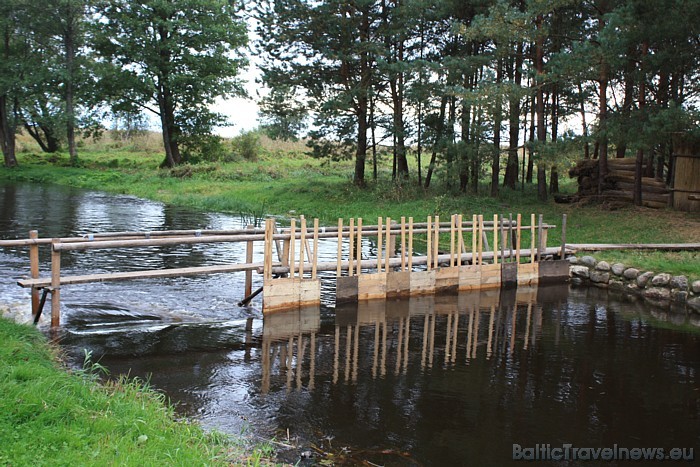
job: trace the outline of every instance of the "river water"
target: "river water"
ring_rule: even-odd
[[[371,302],[334,309],[326,293],[323,306],[262,316],[259,298],[243,309],[236,304],[243,296],[243,274],[220,275],[65,286],[62,292],[62,326],[57,338],[72,365],[80,367],[86,350],[115,376],[126,374],[146,379],[169,397],[180,413],[198,420],[207,428],[264,439],[275,438],[282,460],[311,464],[331,460],[340,465],[515,465],[512,452],[541,445],[597,448],[635,448],[683,448],[697,448],[700,440],[700,330],[696,317],[670,313],[598,289],[555,287]],[[42,237],[71,236],[103,231],[242,228],[248,221],[239,217],[180,209],[132,197],[29,184],[2,186],[1,238],[25,238],[29,229],[37,228]],[[62,267],[66,274],[196,266],[241,261],[244,257],[243,244],[217,244],[103,252],[99,250],[64,254]],[[0,302],[29,307],[29,293],[14,284],[29,271],[26,250],[0,250]],[[43,276],[47,274],[48,251],[42,253]],[[577,460],[564,465],[596,465],[600,463]],[[334,254],[333,248],[322,248],[321,256]],[[364,250],[369,255],[372,245],[367,238]]]

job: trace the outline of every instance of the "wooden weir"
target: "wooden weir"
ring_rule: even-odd
[[[250,298],[259,292],[252,293],[252,271],[263,275],[263,312],[320,304],[321,284],[318,272],[335,272],[337,303],[431,294],[438,292],[498,288],[502,286],[531,285],[551,279],[568,279],[568,265],[563,261],[541,261],[545,256],[565,256],[565,216],[563,221],[561,247],[547,248],[547,231],[556,226],[544,224],[542,216],[531,215],[529,225],[523,225],[522,216],[494,216],[492,221],[476,215],[468,221],[455,214],[446,222],[441,222],[438,216],[428,216],[427,222],[415,222],[412,217],[397,220],[379,218],[376,225],[363,225],[363,219],[350,219],[346,227],[340,218],[337,226],[320,228],[318,219],[314,219],[310,231],[305,218],[291,220],[289,228],[279,229],[274,219],[267,219],[264,229],[249,228],[236,230],[182,230],[176,231],[96,233],[79,237],[57,238],[39,238],[37,231],[31,231],[28,239],[0,240],[0,247],[29,247],[30,277],[18,281],[18,285],[31,289],[32,314],[38,319],[47,296],[51,297],[51,326],[60,325],[60,296],[62,286],[71,284],[237,272],[246,272],[245,295]],[[157,270],[75,275],[61,275],[61,252],[162,246],[169,245],[242,242],[246,244],[245,263]],[[41,245],[51,246],[51,276],[39,278],[39,249]],[[321,240],[338,242],[335,261],[319,262],[319,244]],[[362,258],[363,239],[375,238],[372,257]],[[263,242],[263,262],[253,262],[254,242]],[[424,255],[416,254],[416,242],[426,249]],[[449,251],[440,251],[440,245],[449,245]],[[529,248],[523,247],[528,238]]]

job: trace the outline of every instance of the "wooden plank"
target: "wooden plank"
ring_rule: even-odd
[[[353,276],[354,273],[353,262],[355,254],[354,241],[355,236],[354,229],[354,218],[350,218],[349,223],[349,253],[348,260],[349,264],[348,273],[349,276]]]
[[[439,265],[439,257],[438,259],[439,251],[439,244],[440,226],[439,215],[436,215],[434,225],[434,234],[435,236],[433,244],[433,267],[438,269]]]
[[[388,272],[390,271],[390,258],[392,254],[391,249],[392,240],[391,229],[392,225],[391,224],[391,218],[387,216],[386,221],[386,236],[385,243],[386,247],[385,252],[385,271]]]
[[[362,218],[358,218],[357,221],[357,265],[356,276],[360,276],[362,272],[361,262],[362,256]]]
[[[411,289],[410,293],[413,295],[432,294],[435,290],[435,270],[428,271],[420,271],[412,272],[410,280]]]
[[[403,215],[401,218],[401,272],[406,271],[406,220]]]
[[[382,299],[386,298],[387,292],[387,273],[378,273],[374,274],[366,274],[358,277],[357,292],[358,300],[363,300]]]
[[[292,279],[295,275],[296,249],[296,221],[293,217],[290,221],[290,237],[289,260],[289,264],[290,268],[289,271],[289,275]]]
[[[387,274],[386,285],[386,297],[392,297],[405,296],[410,294],[411,286],[411,277],[412,273],[408,270],[403,272],[391,272]]]
[[[39,265],[39,250],[38,245],[31,245],[29,249],[30,267],[30,279],[38,279],[40,274]],[[39,309],[40,301],[39,291],[36,287],[32,287],[31,296],[32,316],[35,317]],[[31,230],[29,233],[29,239],[38,239],[38,230]]]
[[[60,293],[61,279],[60,275],[61,263],[61,253],[53,248],[56,244],[52,245],[51,260],[51,328],[60,326]]]
[[[501,284],[501,265],[497,264],[484,264],[481,268],[481,289],[496,288],[500,288]]]
[[[538,284],[539,277],[538,268],[538,263],[534,263],[530,263],[520,264],[518,270],[518,285],[534,285]]]
[[[435,270],[435,290],[439,292],[452,291],[457,291],[459,286],[459,278],[460,268],[456,267],[441,267]]]
[[[358,298],[358,281],[357,276],[341,276],[337,278],[336,289],[336,303],[356,302]]]
[[[263,297],[263,312],[266,313],[270,311],[286,308],[291,308],[299,306],[300,286],[300,280],[293,278],[281,278],[267,281],[264,288]]]
[[[383,245],[382,224],[382,217],[378,217],[377,240],[377,273],[382,273],[382,249]]]
[[[520,213],[518,213],[516,219],[516,263],[518,264],[520,263],[521,249],[521,230],[522,224],[521,226],[522,217]]]
[[[493,264],[496,265],[498,264],[498,215],[494,213],[493,230]]]
[[[307,306],[316,304],[320,304],[321,294],[321,283],[319,279],[305,279],[299,281],[299,297],[298,306]]]
[[[250,270],[245,272],[245,278],[244,297],[249,297],[252,292],[252,270]],[[253,262],[253,242],[249,240],[246,244],[246,263],[249,264]],[[254,226],[250,224],[246,225],[246,229],[250,230],[254,229]],[[267,248],[265,248],[265,254],[267,254]],[[271,263],[270,265],[270,272],[271,270]]]
[[[501,273],[501,282],[503,287],[513,287],[517,285],[518,269],[518,263],[503,263]]]
[[[339,217],[338,222],[338,227],[337,250],[337,261],[336,276],[340,278],[342,271],[341,265],[342,261],[342,240],[343,236],[342,233],[343,219]]]
[[[317,277],[318,249],[319,245],[318,243],[319,237],[318,239],[319,231],[319,219],[315,217],[313,227],[313,246],[312,273],[311,278],[315,280]]]
[[[542,261],[539,266],[538,273],[539,278],[538,280],[538,284],[546,284],[567,282],[569,278],[569,262],[565,260],[556,260],[552,261]]]
[[[413,227],[414,229],[413,222],[413,217],[409,217],[408,248],[408,271],[411,272],[413,267]]]
[[[426,241],[427,245],[426,250],[427,263],[426,261],[427,269],[428,270],[432,269],[431,265],[433,264],[431,260],[432,256],[432,227],[431,229],[432,216],[428,216],[427,221],[427,236]]]
[[[213,274],[239,272],[250,270],[257,270],[265,265],[262,263],[254,263],[250,264],[222,265],[195,267],[166,269],[160,270],[136,271],[69,276],[64,276],[60,278],[60,285],[82,284],[87,283],[145,279],[175,277],[187,276],[205,274]],[[31,279],[18,280],[16,283],[22,287],[37,287],[39,288],[51,286],[51,279],[45,278]]]
[[[459,277],[458,290],[462,291],[467,290],[472,290],[479,289],[481,285],[481,270],[479,266],[475,265],[471,265],[469,266],[463,266],[459,268]]]
[[[567,244],[567,248],[574,251],[596,251],[619,250],[653,250],[676,251],[696,251],[700,250],[700,243],[667,244],[662,244]]]

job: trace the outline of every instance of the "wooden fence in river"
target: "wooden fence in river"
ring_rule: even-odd
[[[288,228],[281,229],[275,219],[266,220],[264,229],[249,228],[234,230],[194,230],[97,233],[65,238],[39,238],[37,231],[31,231],[28,239],[0,240],[0,248],[29,247],[30,277],[16,281],[18,285],[31,289],[32,312],[37,321],[47,297],[51,296],[51,325],[60,325],[60,298],[62,286],[98,282],[239,272],[246,273],[244,296],[251,297],[258,293],[252,291],[252,272],[263,274],[263,309],[264,313],[321,302],[320,271],[335,271],[337,302],[386,298],[392,296],[429,294],[445,290],[481,289],[520,284],[535,284],[543,279],[568,277],[568,267],[561,261],[539,261],[548,256],[564,257],[566,250],[566,217],[563,218],[561,247],[547,247],[547,231],[555,226],[544,223],[541,214],[538,221],[533,213],[529,225],[523,225],[520,214],[512,216],[494,216],[492,221],[476,215],[466,222],[462,215],[452,215],[449,222],[441,222],[438,216],[429,216],[426,222],[414,223],[412,218],[401,218],[400,222],[379,218],[376,225],[363,225],[362,218],[350,219],[346,226],[341,218],[335,227],[320,227],[316,218],[309,229],[305,218],[292,219]],[[61,256],[63,252],[83,251],[100,249],[107,250],[192,244],[233,243],[246,243],[246,262],[239,263],[180,268],[73,275],[61,273]],[[42,244],[51,248],[51,277],[40,277],[39,248]],[[319,241],[334,241],[335,261],[319,262]],[[258,242],[263,242],[263,262],[253,262],[253,250]],[[372,238],[375,254],[362,254],[363,239]],[[417,254],[415,246],[419,243],[425,254]]]

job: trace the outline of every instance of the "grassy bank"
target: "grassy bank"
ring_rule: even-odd
[[[221,435],[206,433],[196,425],[176,420],[173,409],[165,403],[162,396],[137,381],[121,381],[98,385],[93,372],[71,373],[60,367],[55,350],[35,328],[0,319],[0,407],[0,465],[146,465],[260,465],[261,452],[246,454],[243,447]]]
[[[302,144],[286,144],[263,140],[258,145],[252,157],[244,158],[234,152],[222,161],[186,165],[170,170],[158,169],[162,156],[154,146],[150,149],[145,145],[127,146],[104,143],[84,148],[79,167],[71,167],[65,155],[47,155],[27,151],[19,156],[20,167],[12,170],[0,169],[0,179],[8,181],[25,181],[45,184],[49,183],[128,194],[200,210],[261,215],[294,213],[319,218],[327,224],[338,222],[337,218],[361,217],[366,218],[412,216],[417,219],[437,214],[446,219],[452,213],[474,214],[542,213],[548,223],[560,224],[563,213],[568,215],[567,242],[572,243],[667,243],[700,242],[700,215],[633,207],[585,206],[537,202],[534,186],[526,185],[524,191],[502,189],[498,198],[481,195],[463,194],[444,186],[442,172],[438,169],[433,188],[426,190],[409,181],[402,186],[391,183],[389,155],[380,155],[378,180],[369,182],[367,188],[358,188],[351,183],[352,161],[329,162],[308,157]],[[615,255],[615,260],[646,269],[658,269],[660,258],[666,271],[700,277],[700,259],[696,253],[660,256],[625,253]],[[559,229],[549,235],[550,246],[560,243]],[[563,190],[574,189],[567,179],[562,179]],[[483,186],[480,193],[487,193],[487,187]]]

